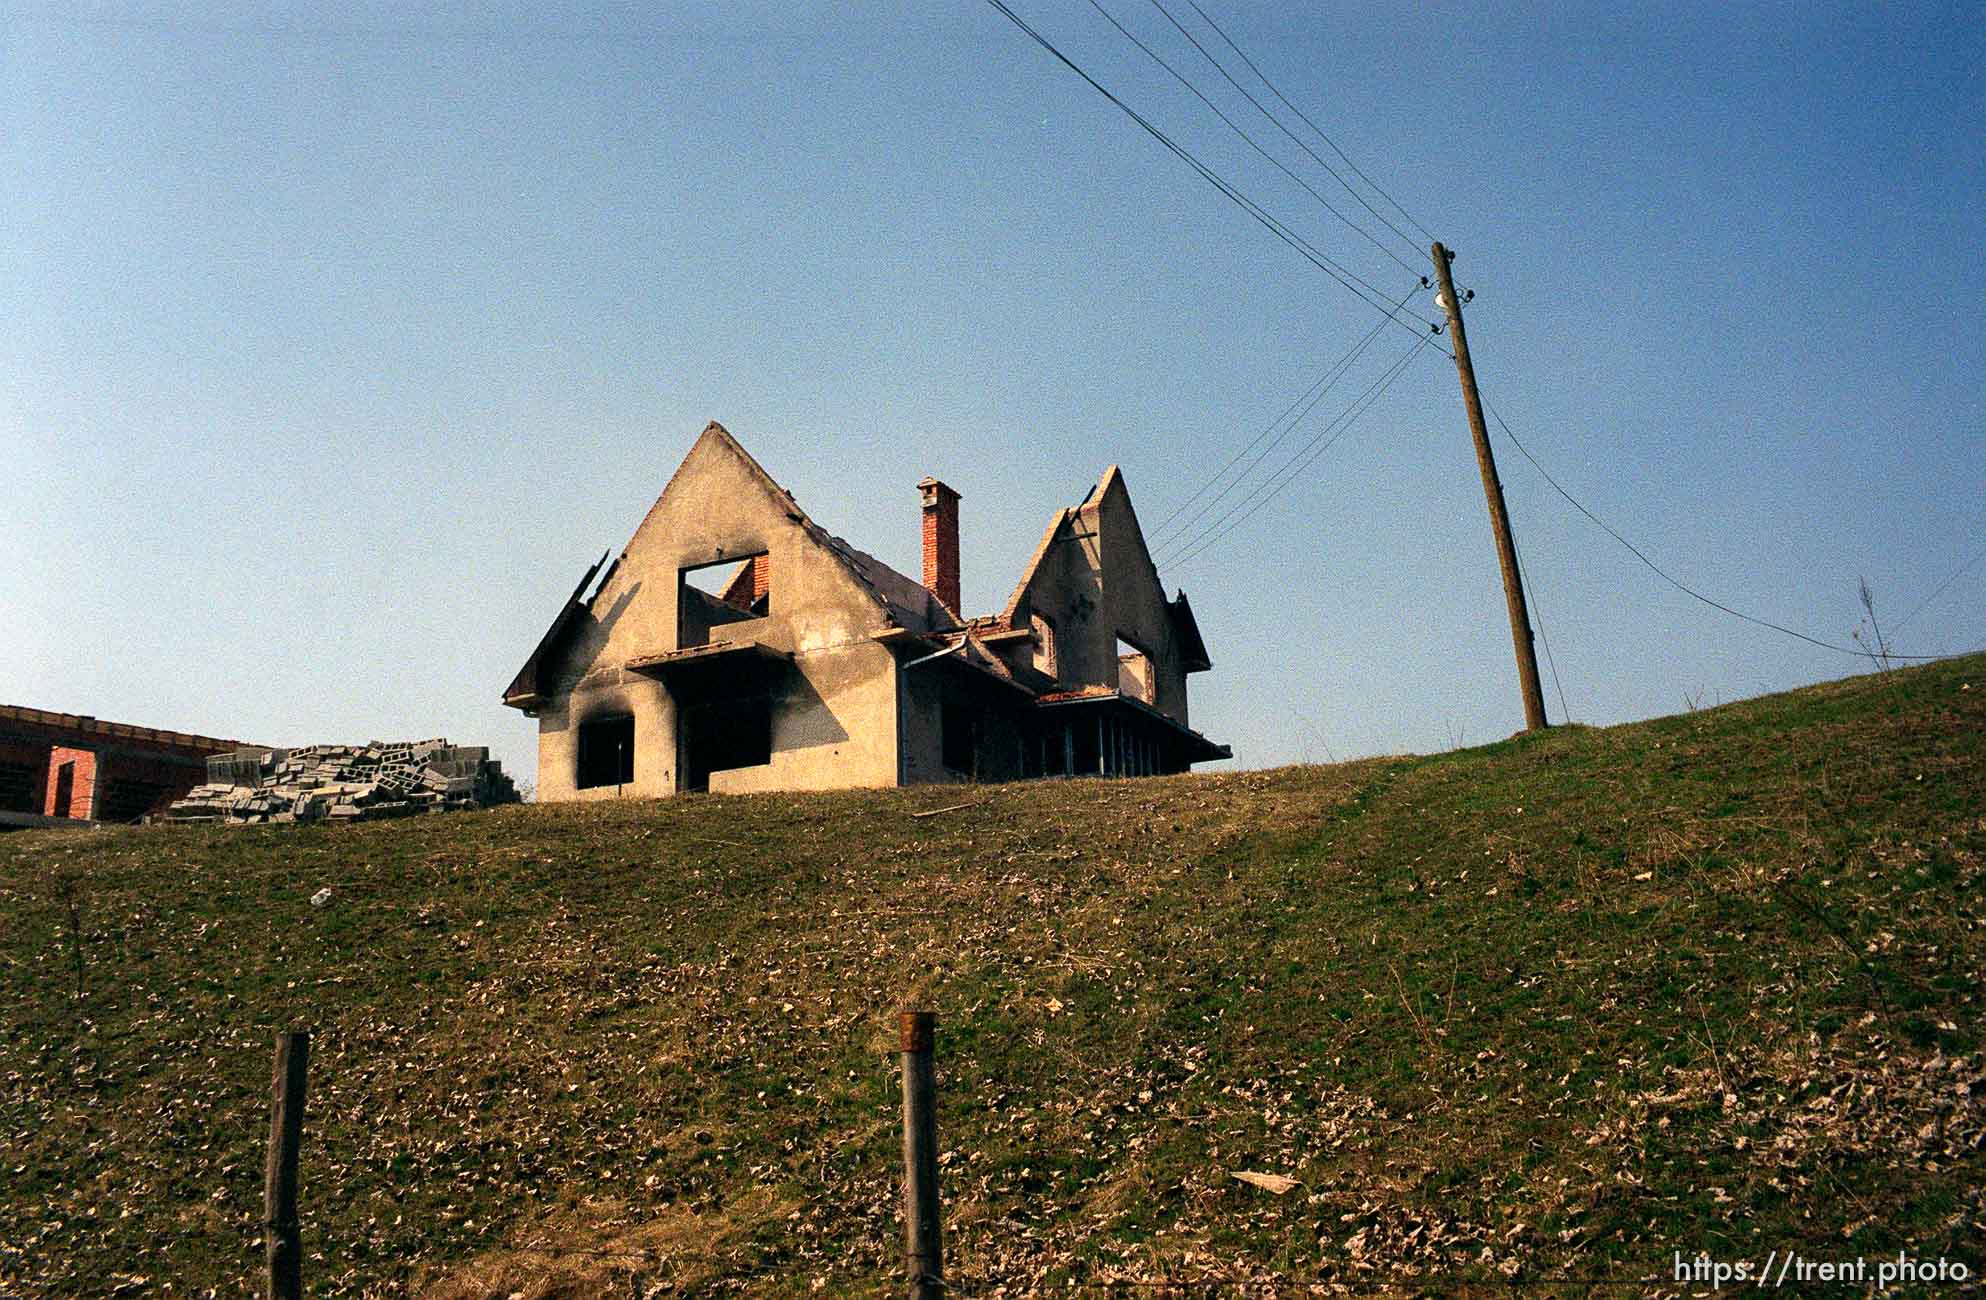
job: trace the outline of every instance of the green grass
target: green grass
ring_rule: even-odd
[[[892,1012],[911,1003],[938,1010],[947,1270],[964,1296],[1119,1280],[1224,1280],[1443,1293],[1515,1279],[1576,1295],[1593,1276],[1667,1287],[1673,1251],[1735,1260],[1795,1248],[1824,1259],[1907,1253],[1986,1266],[1980,996],[1986,820],[1986,660],[1970,658],[1606,730],[1570,727],[1452,754],[1209,777],[515,808],[386,824],[15,833],[0,848],[0,1294],[243,1295],[256,1276],[272,1032],[287,1025],[314,1031],[302,1180],[307,1284],[313,1295],[539,1296],[692,1292],[872,1294],[899,1273]],[[1233,1179],[1235,1170],[1285,1174],[1301,1185],[1280,1197]],[[66,893],[81,912],[81,998]]]

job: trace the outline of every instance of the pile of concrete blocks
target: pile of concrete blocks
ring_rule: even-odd
[[[515,785],[484,747],[452,746],[445,738],[405,744],[370,743],[363,746],[318,745],[294,749],[243,749],[207,758],[207,781],[171,805],[166,815],[170,821],[237,824],[367,820],[518,802]]]

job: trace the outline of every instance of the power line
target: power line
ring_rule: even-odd
[[[1351,424],[1385,392],[1433,337],[1429,336],[1417,340],[1353,402],[1269,478],[1261,483],[1200,534],[1175,546],[1165,563],[1183,567],[1248,520],[1314,463],[1351,428]]]
[[[1160,0],[1150,0],[1167,20],[1221,75],[1240,94],[1330,175],[1370,214],[1402,241],[1408,248],[1418,254],[1420,250],[1418,243],[1376,209],[1334,168],[1237,80],[1173,14]],[[1225,33],[1202,12],[1201,16],[1226,41]],[[1227,43],[1234,49],[1232,40]]]
[[[1780,624],[1748,614],[1717,601],[1688,586],[1668,573],[1625,537],[1575,498],[1549,473],[1516,436],[1502,416],[1485,402],[1484,406],[1494,416],[1507,438],[1555,491],[1584,516],[1604,531],[1671,586],[1702,603],[1749,623],[1776,631],[1817,647],[1860,659],[1871,657],[1867,651],[1824,641]],[[1948,654],[1904,654],[1890,652],[1885,656],[1890,659],[1928,661],[1952,657]]]
[[[1415,268],[1368,231],[1348,217],[1306,181],[1268,151],[1231,118],[1190,80],[1120,22],[1097,0],[1089,0],[1090,5],[1123,36],[1155,62],[1198,99],[1250,147],[1300,186],[1333,215],[1410,273],[1417,273]]]
[[[1384,329],[1384,320],[1376,323],[1374,333],[1369,333],[1354,346],[1353,350],[1335,362],[1301,394],[1245,446],[1238,451],[1212,476],[1203,483],[1152,531],[1151,540],[1156,544],[1170,529],[1172,522],[1226,475],[1228,471],[1259,443],[1288,420],[1292,430],[1302,417],[1290,418],[1302,406],[1306,415],[1311,405],[1341,377],[1348,365],[1370,342],[1377,330]],[[1221,498],[1217,497],[1186,521],[1186,527],[1198,519]],[[1247,470],[1235,482],[1247,477]],[[1232,489],[1232,482],[1221,495]],[[1288,429],[1276,439],[1287,436]]]
[[[1908,614],[1891,629],[1892,634],[1910,622],[1960,577],[1986,556],[1986,548],[1983,548],[1957,568]]]
[[[1287,437],[1371,344],[1387,323],[1382,319],[1268,426],[1237,453],[1152,532],[1152,541],[1160,541],[1176,519],[1257,445],[1280,425],[1288,424],[1239,475],[1181,525],[1181,529],[1188,528],[1249,476],[1267,455]],[[1411,290],[1394,305],[1401,305],[1417,290]]]
[[[1383,319],[1261,432],[1237,453],[1211,478],[1154,530],[1151,540],[1160,542],[1167,532],[1188,529],[1251,475],[1265,457],[1294,430],[1370,345],[1385,324]],[[1177,530],[1170,528],[1172,522],[1203,493],[1209,489],[1254,447],[1279,427],[1285,426],[1254,460],[1210,501],[1186,520]]]
[[[1196,0],[1187,0],[1194,10],[1221,38],[1264,85],[1322,139],[1355,174],[1390,204],[1431,243],[1437,238],[1395,199],[1367,176],[1321,127],[1285,96],[1236,43],[1201,7]]]
[[[1418,340],[1384,369],[1378,377],[1308,441],[1218,518],[1194,536],[1162,547],[1176,557],[1195,552],[1203,541],[1216,540],[1237,528],[1324,454],[1403,372],[1412,357],[1432,340]],[[1231,518],[1234,522],[1225,528],[1221,527]]]
[[[1200,160],[1101,84],[1032,27],[1001,0],[988,0],[989,4],[1043,48],[1092,87],[1182,161],[1264,227],[1360,299],[1420,338],[1423,326],[1430,334],[1439,327],[1415,315],[1412,325],[1357,286],[1366,282],[1310,245],[1262,207],[1206,166]]]
[[[1185,565],[1241,526],[1328,451],[1350,427],[1404,371],[1410,361],[1428,341],[1418,340],[1357,398],[1278,470],[1199,534],[1175,545],[1165,563]]]

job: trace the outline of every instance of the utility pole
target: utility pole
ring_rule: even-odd
[[[1523,698],[1527,731],[1548,726],[1525,594],[1521,582],[1501,484],[1496,469],[1466,337],[1459,299],[1449,270],[1453,254],[1437,241],[1430,250],[1440,288],[1439,301],[1446,311],[1465,407],[1472,433],[1498,553]]]

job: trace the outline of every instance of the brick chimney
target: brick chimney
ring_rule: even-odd
[[[958,517],[959,494],[941,481],[928,477],[917,484],[922,494],[923,583],[951,613],[960,616],[960,555]]]

